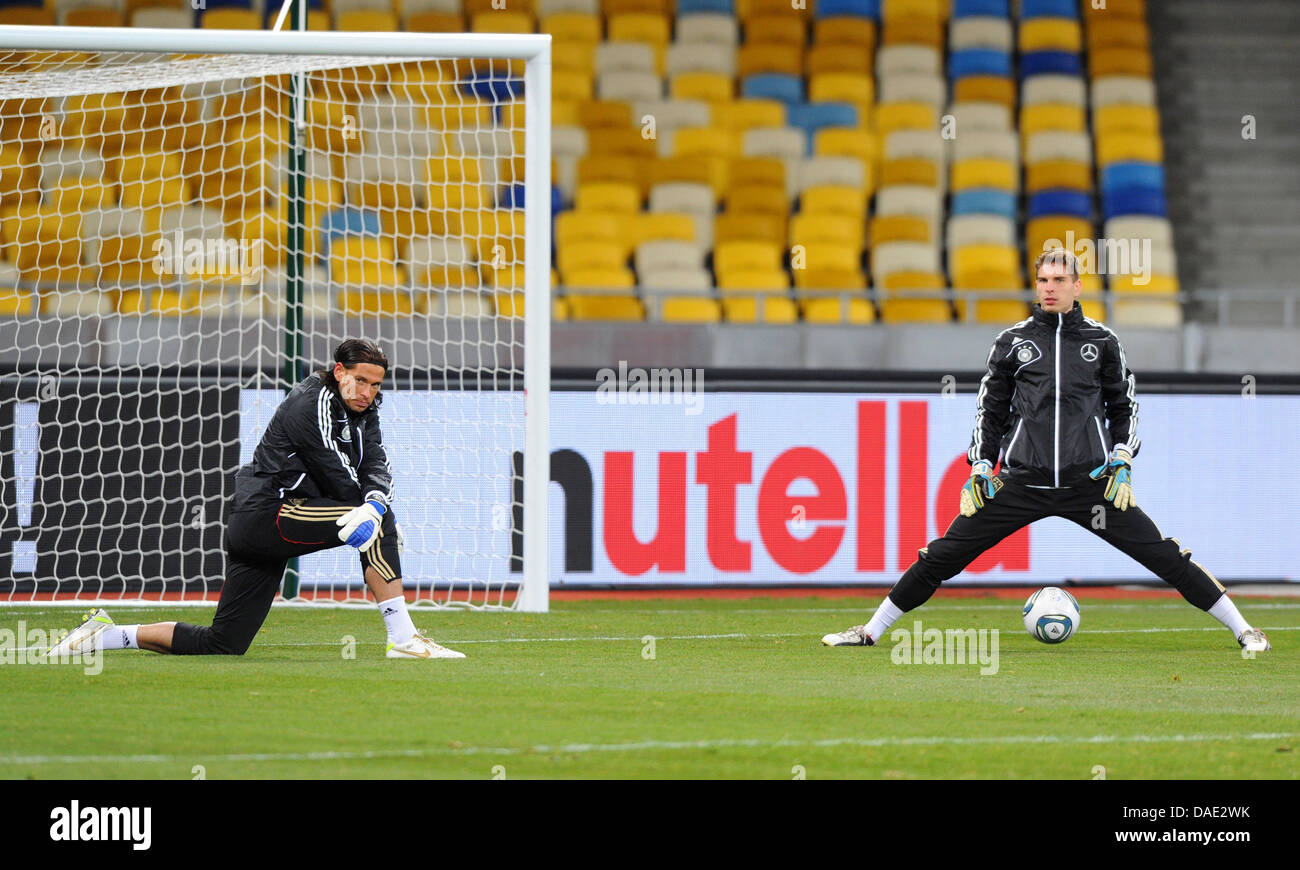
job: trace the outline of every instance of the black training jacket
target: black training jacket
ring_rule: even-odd
[[[378,411],[374,405],[359,415],[347,407],[334,389],[314,373],[293,389],[279,405],[255,451],[251,462],[237,470],[232,512],[274,508],[288,498],[326,498],[359,504],[362,500],[374,500],[390,507],[392,496],[392,476],[381,438]]]
[[[1105,462],[1113,445],[1126,445],[1134,456],[1139,450],[1134,377],[1126,366],[1123,350],[1114,331],[1084,315],[1077,300],[1071,311],[1060,314],[1046,312],[1036,303],[1031,316],[1000,333],[994,343],[978,393],[978,409],[967,462],[983,459],[995,465],[1001,456],[1001,478],[1032,486],[1057,487],[1077,485],[1085,480],[1089,471]]]

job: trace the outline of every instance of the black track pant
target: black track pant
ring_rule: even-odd
[[[326,499],[293,499],[272,510],[233,513],[227,525],[225,543],[227,561],[226,578],[211,627],[176,623],[171,652],[183,655],[242,655],[264,622],[280,586],[289,558],[346,545],[338,540],[337,518],[357,505]],[[365,553],[360,554],[362,569],[373,567],[385,581],[401,579],[399,548],[392,509],[383,516],[379,540]]]
[[[908,612],[927,601],[943,581],[955,576],[982,553],[1025,525],[1049,516],[1061,516],[1090,531],[1129,556],[1179,591],[1188,602],[1207,611],[1225,592],[1217,580],[1191,558],[1191,554],[1174,539],[1163,537],[1154,522],[1136,505],[1122,512],[1104,499],[1105,479],[1062,489],[1038,489],[1009,482],[972,517],[957,515],[943,536],[930,542],[888,595],[897,608]]]

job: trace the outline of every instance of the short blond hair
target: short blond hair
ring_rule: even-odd
[[[1072,253],[1062,248],[1053,248],[1044,251],[1036,258],[1033,271],[1035,280],[1037,280],[1039,268],[1045,263],[1064,265],[1068,268],[1073,280],[1077,282],[1080,278],[1078,258]]]

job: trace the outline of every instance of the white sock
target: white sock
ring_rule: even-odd
[[[1207,612],[1223,624],[1233,633],[1234,637],[1239,637],[1245,631],[1252,627],[1242,616],[1235,605],[1225,592],[1220,598]]]
[[[904,614],[887,596],[865,627],[866,634],[870,636],[874,642],[878,642],[884,634],[895,621]]]
[[[407,609],[403,595],[377,603],[384,622],[389,640],[399,644],[409,641],[414,635],[416,631]]]
[[[140,627],[139,623],[129,625],[115,625],[103,630],[95,639],[101,650],[132,649],[138,649],[137,632]]]

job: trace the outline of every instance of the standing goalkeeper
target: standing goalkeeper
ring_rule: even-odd
[[[358,549],[365,583],[375,597],[387,629],[389,658],[463,658],[463,654],[442,647],[416,630],[407,611],[401,580],[400,537],[392,509],[392,480],[380,432],[380,389],[389,364],[381,349],[369,341],[348,338],[337,347],[332,368],[316,372],[292,390],[276,411],[249,464],[239,469],[225,540],[227,575],[211,627],[171,622],[146,625],[118,625],[102,610],[93,611],[49,653],[53,656],[82,649],[92,642],[104,649],[136,648],[183,655],[243,655],[268,614],[290,558],[346,544]]]
[[[1005,330],[996,338],[978,394],[978,411],[968,457],[973,473],[961,491],[961,510],[943,536],[919,551],[919,559],[905,572],[867,624],[822,637],[828,646],[874,645],[900,616],[924,604],[944,580],[956,575],[984,551],[1022,527],[1047,516],[1061,516],[1085,528],[1127,554],[1179,591],[1185,599],[1223,623],[1246,651],[1269,650],[1267,637],[1244,620],[1220,583],[1172,538],[1166,538],[1132,498],[1131,463],[1139,448],[1134,381],[1115,332],[1083,315],[1077,299],[1081,291],[1077,258],[1060,248],[1040,254],[1035,263],[1037,303],[1031,317]],[[1104,521],[1098,528],[1093,522],[1097,506],[1104,506]],[[993,474],[1001,453],[1001,475]]]

